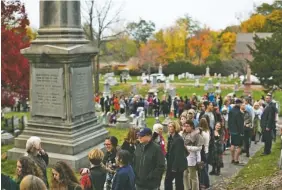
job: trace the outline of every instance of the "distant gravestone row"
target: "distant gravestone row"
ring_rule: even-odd
[[[27,116],[22,116],[21,118],[15,117],[17,116],[13,116],[10,118],[4,118],[4,125],[2,127],[2,133],[7,132],[14,134],[16,136],[18,136],[24,129],[27,124]]]

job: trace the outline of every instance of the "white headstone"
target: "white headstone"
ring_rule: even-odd
[[[165,89],[169,89],[170,87],[170,82],[168,78],[165,82]]]
[[[137,121],[137,126],[140,130],[141,129],[146,127],[145,116],[144,108],[142,107],[138,107],[137,110],[138,114]]]
[[[157,77],[158,76],[154,75],[152,77],[152,84],[154,87],[157,83]]]
[[[16,128],[18,128],[19,124],[19,118],[18,118],[14,116],[13,121],[15,129]]]
[[[196,79],[195,82],[195,87],[199,87],[200,86],[199,79]]]
[[[160,63],[158,70],[159,74],[162,74],[162,65]]]
[[[206,77],[210,77],[210,68],[208,66],[206,69],[206,74],[205,75]]]
[[[217,73],[214,73],[214,77],[216,78],[217,77]]]
[[[218,76],[218,78],[221,78],[221,73],[219,73]]]

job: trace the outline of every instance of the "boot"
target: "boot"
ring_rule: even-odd
[[[219,176],[220,174],[220,167],[218,167],[215,173],[216,176]]]
[[[210,174],[208,175],[215,175],[216,174],[214,165],[212,168],[212,171],[208,173]]]
[[[246,154],[246,157],[250,157],[250,155],[248,151]]]

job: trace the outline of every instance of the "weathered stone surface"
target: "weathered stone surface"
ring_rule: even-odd
[[[51,64],[41,64],[36,67],[32,67],[32,94],[31,103],[32,107],[31,111],[31,115],[36,116],[36,115],[41,116],[45,116],[65,118],[66,117],[65,112],[65,103],[64,105],[65,99],[64,86],[63,65],[58,68],[51,67]]]
[[[14,136],[12,134],[8,133],[4,133],[2,134],[1,135],[1,144],[3,145],[12,144],[14,141]]]
[[[68,162],[75,168],[88,167],[88,163],[87,155],[88,151],[103,142],[108,132],[98,120],[95,114],[93,99],[93,83],[92,76],[93,72],[92,63],[92,59],[98,52],[97,48],[93,47],[85,38],[81,27],[80,8],[80,0],[68,1],[48,1],[40,0],[40,28],[36,40],[32,41],[31,46],[20,51],[30,60],[31,68],[31,79],[30,84],[31,98],[31,117],[27,124],[24,131],[15,140],[15,148],[8,151],[8,159],[18,159],[20,155],[24,155],[26,141],[31,136],[37,136],[41,138],[43,147],[49,154],[50,164],[54,164],[56,161],[63,160]]]

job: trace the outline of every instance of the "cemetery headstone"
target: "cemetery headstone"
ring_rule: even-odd
[[[218,77],[217,76],[217,73],[214,73],[214,78]]]
[[[1,135],[1,145],[4,145],[13,144],[14,140],[14,136],[12,134],[8,133],[4,133],[2,134]]]
[[[66,161],[73,169],[77,169],[89,166],[88,155],[88,150],[95,147],[99,148],[103,146],[104,138],[108,136],[108,132],[98,121],[95,111],[93,99],[93,74],[92,61],[99,52],[85,37],[81,24],[80,0],[66,1],[49,0],[49,1],[39,0],[40,26],[38,32],[38,37],[32,41],[30,46],[21,50],[21,53],[30,60],[30,88],[31,96],[29,105],[32,105],[30,112],[31,117],[25,129],[19,137],[15,138],[15,148],[8,150],[8,159],[16,160],[26,152],[25,147],[27,139],[35,134],[41,138],[44,148],[49,154],[49,164],[52,165],[61,160]]]
[[[137,110],[138,114],[137,121],[137,126],[140,130],[141,129],[146,127],[146,121],[144,109],[143,107],[138,107]]]
[[[239,91],[239,87],[237,81],[234,85],[234,92],[238,92]]]
[[[105,82],[107,83],[104,83],[104,90],[103,95],[104,97],[108,96],[111,97],[111,92],[109,83]]]
[[[138,94],[137,90],[136,85],[132,85],[131,87],[131,91],[134,95]]]
[[[195,82],[194,86],[198,88],[199,87],[200,87],[199,79],[196,79]]]
[[[162,74],[162,65],[160,64],[158,69],[158,73],[161,74]]]
[[[210,68],[208,66],[206,69],[206,74],[205,75],[206,77],[210,77]]]
[[[152,77],[152,86],[156,86],[157,84],[157,77],[158,76],[154,75]]]
[[[165,88],[167,91],[170,87],[170,83],[169,79],[166,79],[165,86]]]
[[[117,120],[116,127],[119,128],[129,128],[130,126],[129,120],[126,116],[125,114],[121,114],[120,117],[117,118]]]

